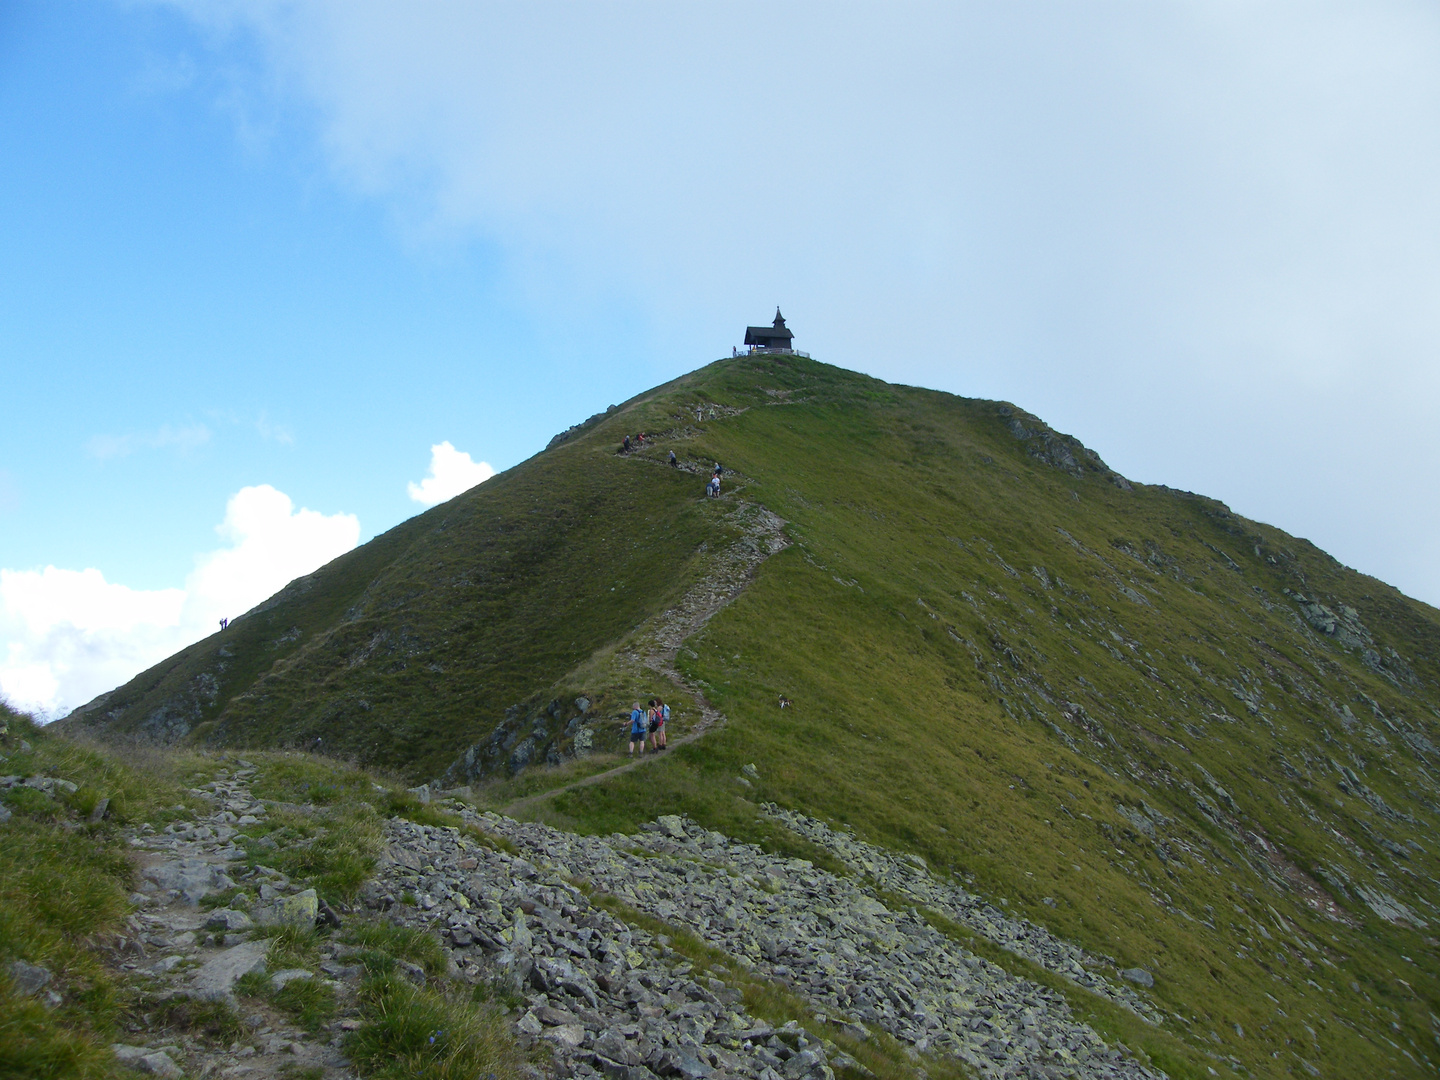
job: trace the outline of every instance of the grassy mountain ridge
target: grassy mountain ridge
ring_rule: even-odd
[[[1024,915],[1157,978],[1152,995],[1182,1039],[1219,1068],[1241,1067],[1257,1075],[1428,1075],[1440,1029],[1434,828],[1440,813],[1440,613],[1336,562],[1313,546],[1199,496],[1124,481],[1082,446],[1013,406],[892,385],[796,357],[761,356],[712,364],[589,422],[544,453],[385,534],[107,697],[70,722],[93,730],[232,744],[324,744],[364,759],[433,777],[487,738],[501,751],[486,776],[509,773],[508,751],[531,732],[537,754],[568,762],[555,772],[537,765],[481,794],[499,801],[570,777],[574,697],[584,693],[602,718],[659,689],[683,703],[685,690],[637,667],[631,646],[640,628],[713,574],[713,553],[743,538],[732,508],[741,500],[784,517],[792,546],[765,561],[754,581],[678,653],[679,675],[725,713],[726,724],[648,767],[560,794],[534,811],[579,829],[629,828],[654,813],[682,811],[743,836],[764,799],[849,825],[868,839],[920,854]],[[701,470],[717,459],[728,468],[725,499],[700,500]],[[625,458],[614,453],[624,431],[655,431],[653,447]],[[697,472],[665,468],[669,449]]]

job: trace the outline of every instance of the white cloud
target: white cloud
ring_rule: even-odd
[[[163,449],[172,448],[181,453],[192,451],[209,442],[211,435],[209,428],[203,424],[192,424],[176,427],[167,424],[152,432],[132,433],[118,436],[103,434],[94,435],[87,443],[87,450],[91,456],[103,461],[111,458],[127,456],[139,449]]]
[[[272,423],[265,412],[262,412],[254,425],[257,432],[264,441],[272,441],[285,446],[293,445],[295,441],[293,434],[289,428],[278,424]]]
[[[410,499],[428,507],[441,503],[487,480],[495,474],[493,467],[486,462],[474,462],[467,452],[457,451],[448,440],[431,446],[431,458],[428,474],[418,485],[412,481],[407,485]]]
[[[802,348],[825,360],[900,381],[1015,400],[1092,443],[1121,471],[1224,498],[1435,601],[1440,598],[1440,518],[1412,492],[1433,490],[1440,471],[1440,365],[1440,185],[1440,128],[1430,118],[1440,86],[1440,8],[1413,0],[1316,4],[986,2],[901,4],[478,4],[444,0],[412,6],[368,0],[170,0],[196,23],[249,97],[308,124],[337,184],[387,205],[406,239],[419,245],[476,239],[500,255],[499,279],[527,298],[538,324],[555,325],[594,297],[603,309],[629,311],[674,373],[728,350],[740,328],[782,304]],[[1315,467],[1315,454],[1339,445],[1343,475]]]
[[[137,590],[107,580],[99,569],[71,570],[48,566],[41,570],[0,569],[0,693],[16,705],[44,716],[60,716],[217,629],[220,617],[237,617],[290,582],[353,548],[359,540],[359,519],[349,514],[326,515],[307,509],[295,510],[292,499],[267,484],[243,488],[228,501],[224,520],[216,529],[226,546],[199,556],[182,589]]]

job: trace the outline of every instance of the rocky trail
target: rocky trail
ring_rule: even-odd
[[[212,811],[195,822],[173,823],[160,830],[142,824],[127,840],[139,857],[141,885],[131,899],[137,910],[128,920],[129,933],[113,942],[118,965],[146,989],[148,1001],[158,1009],[171,1000],[189,998],[238,1005],[249,1036],[218,1052],[199,1042],[146,1044],[144,1025],[134,1025],[135,1045],[121,1044],[114,1047],[120,1060],[145,1073],[161,1076],[277,1078],[316,1067],[328,1076],[352,1076],[339,1049],[343,1033],[359,1024],[345,1016],[318,1037],[306,1032],[261,1000],[236,998],[236,983],[251,972],[265,974],[276,988],[296,979],[321,978],[332,984],[345,1012],[353,1013],[357,971],[343,967],[344,947],[324,945],[319,970],[266,970],[270,939],[257,935],[258,924],[313,926],[322,909],[314,890],[297,888],[283,873],[263,867],[245,868],[243,851],[233,842],[246,826],[263,821],[268,809],[248,791],[254,768],[243,768],[191,792],[210,803]],[[258,898],[250,911],[201,908],[202,899],[242,886]]]
[[[158,1007],[175,1000],[223,1001],[236,1007],[246,1032],[224,1047],[200,1038],[150,1037],[141,1023],[115,1052],[136,1069],[157,1076],[348,1079],[359,1075],[346,1055],[346,1035],[361,1026],[359,949],[339,942],[343,932],[321,934],[318,964],[288,969],[276,962],[275,928],[382,919],[431,932],[445,946],[450,980],[509,989],[509,1019],[536,1078],[833,1080],[837,1069],[862,1077],[869,1071],[835,1043],[889,1035],[914,1054],[956,1058],[985,1078],[1157,1078],[1162,1076],[1075,1019],[1063,995],[1008,973],[928,926],[914,907],[887,905],[887,894],[925,905],[1153,1021],[1158,1017],[1140,994],[1103,976],[1104,962],[930,874],[920,862],[862,842],[803,816],[768,807],[766,813],[843,860],[855,873],[843,877],[723,836],[677,817],[662,817],[634,836],[584,837],[451,803],[470,830],[388,819],[383,853],[353,908],[331,911],[308,889],[258,860],[247,861],[237,839],[272,812],[306,809],[257,799],[249,791],[255,769],[244,764],[194,791],[211,809],[194,821],[129,830],[142,881],[125,934],[113,942],[113,958]],[[255,992],[313,979],[333,991],[336,1012],[319,1030],[307,1031]],[[734,973],[795,995],[809,1013],[774,1024],[748,1013]],[[730,959],[707,969],[661,932],[626,923],[609,909],[634,910],[695,936]],[[205,907],[242,889],[251,899],[234,907]],[[402,965],[416,982],[426,981],[421,967]]]

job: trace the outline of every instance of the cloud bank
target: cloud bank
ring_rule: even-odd
[[[358,518],[349,514],[326,515],[307,509],[296,510],[290,497],[268,485],[244,487],[227,502],[225,517],[215,529],[225,545],[199,556],[182,589],[138,590],[107,580],[99,569],[71,570],[50,566],[37,570],[0,569],[0,692],[13,704],[47,718],[58,717],[218,629],[220,617],[236,617],[288,584],[356,546],[360,533]]]
[[[101,461],[119,457],[125,457],[141,449],[172,449],[182,454],[195,450],[209,442],[212,434],[206,425],[196,423],[177,427],[167,424],[152,432],[131,433],[119,436],[100,434],[94,436],[86,443],[89,455]]]
[[[1440,365],[1440,184],[1440,125],[1440,8],[1421,2],[1082,4],[1007,0],[961,4],[660,3],[477,5],[446,0],[401,7],[372,0],[236,0],[218,5],[175,0],[217,51],[255,65],[231,90],[266,115],[292,117],[319,150],[332,183],[386,206],[407,244],[469,244],[498,255],[503,285],[532,302],[537,322],[559,322],[587,305],[634,312],[675,373],[727,352],[743,326],[782,304],[802,347],[819,358],[904,382],[1017,401],[1097,447],[1114,466],[1135,478],[1203,491],[1321,544],[1341,558],[1440,601],[1440,502],[1414,498],[1440,477]]]
[[[427,507],[439,504],[487,480],[495,474],[493,467],[484,461],[474,462],[468,452],[458,451],[448,440],[431,446],[431,459],[427,476],[418,484],[411,482],[406,485],[410,499]]]

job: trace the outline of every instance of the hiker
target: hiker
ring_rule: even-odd
[[[718,474],[711,478],[707,486],[707,496],[711,498],[718,498],[720,493],[720,478]]]
[[[713,473],[714,477],[718,479],[722,473],[722,468],[721,464],[717,462],[714,466]]]
[[[622,446],[622,453],[628,454],[631,449],[631,438],[629,434],[626,434]]]
[[[661,700],[657,702],[656,716],[655,735],[653,748],[657,750],[665,750],[667,745],[667,731],[670,714],[670,707]]]
[[[637,740],[639,744],[642,758],[645,751],[645,741],[647,734],[647,726],[644,714],[638,701],[633,704],[630,719],[630,731],[629,754],[633,757]]]
[[[673,450],[669,452],[669,460],[668,462],[671,467],[678,468],[678,458]]]

